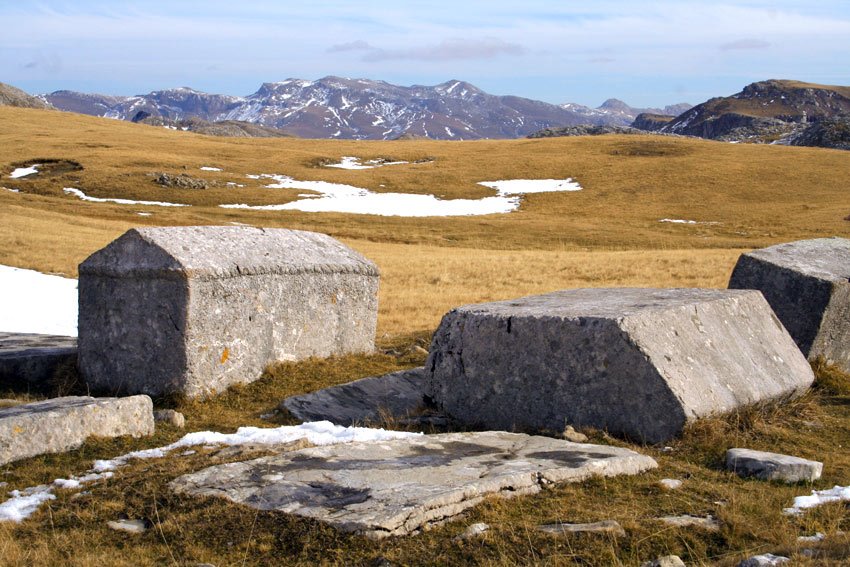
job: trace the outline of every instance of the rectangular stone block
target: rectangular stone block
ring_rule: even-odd
[[[363,256],[326,235],[294,230],[212,226],[208,227],[165,227],[132,229],[82,263],[79,270],[79,367],[89,386],[113,392],[159,394],[178,392],[194,398],[220,392],[233,384],[255,381],[270,362],[373,351],[377,314],[378,268]]]
[[[43,386],[48,383],[59,366],[68,362],[77,360],[77,338],[64,336],[23,333],[8,333],[0,332],[0,387],[13,389],[25,386]]]
[[[434,403],[451,418],[476,428],[562,431],[565,425],[596,427],[645,442],[657,443],[679,434],[686,423],[700,417],[727,412],[747,404],[801,394],[814,380],[811,368],[759,292],[694,289],[621,289],[576,289],[506,301],[460,307],[445,315],[433,338],[426,367],[427,390]]]
[[[754,477],[764,480],[772,480],[792,483],[804,481],[813,482],[821,477],[823,466],[821,462],[809,460],[798,457],[776,453],[759,451],[743,448],[734,448],[728,450],[726,454],[726,469],[736,472],[741,477]]]
[[[761,291],[777,315],[805,355],[811,360],[820,356],[850,373],[850,238],[822,238],[781,244],[743,254],[734,269],[728,286],[733,289],[755,289]]]
[[[64,397],[24,404],[0,410],[0,465],[14,461],[43,454],[68,451],[80,447],[90,436],[113,437],[128,435],[135,437],[149,435],[154,432],[154,424],[151,398],[143,395],[121,398]]]

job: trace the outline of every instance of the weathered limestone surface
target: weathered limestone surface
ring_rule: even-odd
[[[567,425],[596,427],[654,444],[677,435],[688,421],[760,401],[803,393],[815,379],[809,365],[759,292],[697,289],[576,289],[506,301],[460,307],[445,315],[433,339],[426,368],[429,396],[449,418],[480,428],[561,431]]]
[[[618,522],[614,520],[604,520],[599,522],[574,524],[570,523],[560,523],[541,525],[537,527],[538,531],[554,535],[562,535],[582,533],[611,534],[610,535],[623,537],[627,534]]]
[[[764,480],[777,480],[792,483],[803,481],[812,482],[820,478],[822,473],[823,464],[819,462],[777,453],[759,451],[743,448],[734,448],[728,450],[726,454],[726,468],[744,477],[754,477]]]
[[[114,437],[129,435],[136,437],[154,434],[154,424],[151,398],[143,395],[121,398],[63,397],[0,409],[0,465],[17,460],[42,454],[63,452],[77,448],[90,436]]]
[[[371,261],[326,235],[294,230],[212,226],[208,227],[162,227],[133,229],[84,261],[79,267],[79,366],[90,386],[118,392],[157,394],[178,391],[195,398],[223,391],[231,384],[255,381],[269,362],[373,351],[377,311],[378,269]]]
[[[77,340],[73,337],[37,334],[0,332],[0,385],[15,387],[23,385],[39,385],[48,382],[59,365],[75,359],[77,354]]]
[[[280,406],[302,421],[317,421],[326,420],[336,424],[346,426],[371,422],[378,422],[384,417],[405,418],[421,410],[424,404],[424,368],[420,367],[382,376],[366,378],[345,384],[285,399]]]
[[[729,283],[730,288],[760,290],[805,355],[812,359],[821,356],[850,373],[850,239],[838,238],[822,238],[781,244],[747,253],[739,258]]]
[[[219,496],[262,510],[277,510],[327,522],[343,531],[358,533],[377,538],[411,533],[428,525],[448,520],[480,502],[489,495],[508,496],[535,493],[548,484],[580,481],[595,475],[606,476],[638,473],[658,466],[653,459],[623,448],[573,443],[555,439],[502,432],[444,434],[378,443],[351,443],[312,448],[243,462],[216,466],[178,478],[170,484],[176,492],[201,496]]]

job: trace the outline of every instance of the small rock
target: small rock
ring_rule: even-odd
[[[764,480],[778,480],[790,483],[803,481],[812,482],[821,477],[823,463],[783,454],[751,450],[743,448],[734,448],[728,450],[726,454],[726,469],[736,472],[741,477],[754,477]]]
[[[669,490],[674,490],[678,489],[682,486],[683,482],[677,479],[666,479],[666,478],[659,481],[659,484],[663,487]]]
[[[737,567],[763,567],[779,565],[790,561],[789,557],[779,556],[768,553],[751,557],[740,562]]]
[[[561,535],[573,533],[598,533],[611,534],[622,537],[626,535],[625,531],[619,523],[613,520],[605,520],[600,522],[579,524],[560,523],[541,525],[537,527],[538,531],[555,535]]]
[[[685,567],[685,564],[679,556],[675,555],[669,555],[667,556],[661,556],[654,560],[643,563],[640,567]]]
[[[668,525],[675,527],[696,527],[704,529],[708,531],[719,531],[720,527],[719,522],[711,516],[705,517],[699,517],[688,515],[682,515],[678,516],[670,516],[655,518]]]
[[[147,528],[146,522],[143,520],[136,520],[122,519],[120,520],[107,522],[108,527],[114,530],[127,532],[133,534],[140,534],[145,532]]]
[[[418,345],[414,345],[411,350],[413,352],[419,354],[428,355],[429,351],[426,349]]]
[[[167,409],[163,410],[158,410],[154,412],[154,420],[157,422],[161,422],[180,429],[184,428],[185,424],[185,418],[183,414],[171,409]]]
[[[809,536],[799,536],[797,539],[798,542],[817,542],[825,540],[825,534],[817,531],[815,535]]]
[[[569,425],[565,427],[562,436],[565,440],[577,443],[583,443],[588,441],[588,437],[585,435],[575,430],[572,426]]]
[[[476,523],[471,525],[461,534],[456,537],[455,541],[465,540],[480,536],[486,532],[490,529],[489,525],[485,523]]]

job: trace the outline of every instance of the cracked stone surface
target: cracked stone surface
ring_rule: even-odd
[[[383,417],[390,417],[398,419],[407,419],[419,412],[424,407],[424,368],[420,367],[375,377],[371,377],[305,394],[286,398],[279,407],[287,410],[295,417],[303,421],[317,421],[326,420],[339,425],[348,426],[354,424],[373,423],[380,422]]]
[[[42,385],[48,382],[59,365],[75,359],[77,354],[77,339],[73,337],[41,334],[0,332],[0,385],[13,388],[25,385]]]
[[[732,411],[747,404],[803,394],[815,379],[811,367],[758,291],[742,290],[613,288],[564,290],[544,295],[459,307],[446,314],[434,335],[426,368],[427,394],[449,418],[473,428],[487,429],[560,432],[567,425],[598,428],[644,442],[657,443],[678,435],[686,423],[705,416]]]
[[[789,242],[753,251],[740,256],[729,281],[729,288],[760,290],[801,350],[810,360],[820,356],[842,368],[846,372],[850,372],[850,239],[834,237]]]
[[[433,524],[450,520],[489,496],[507,497],[538,492],[547,485],[581,481],[592,476],[610,476],[639,473],[658,466],[653,459],[627,449],[589,444],[579,444],[550,438],[503,432],[442,434],[380,443],[354,443],[311,448],[253,460],[216,466],[177,478],[169,486],[178,493],[200,496],[217,496],[262,510],[276,510],[326,522],[345,532],[354,532],[374,538],[409,534]]]

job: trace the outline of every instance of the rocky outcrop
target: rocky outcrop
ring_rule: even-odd
[[[15,87],[4,83],[0,83],[0,106],[11,106],[15,107],[43,109],[52,108],[50,104]]]
[[[823,147],[837,149],[850,150],[850,113],[829,118],[825,118],[807,128],[789,141],[790,145],[801,146]]]
[[[634,120],[631,125],[631,128],[653,132],[658,132],[665,126],[674,120],[675,116],[647,113],[640,113]]]
[[[604,125],[603,126],[583,125],[570,127],[554,128],[544,129],[529,135],[528,138],[542,138],[553,137],[576,136],[590,136],[610,134],[646,134],[644,131],[629,127]]]

